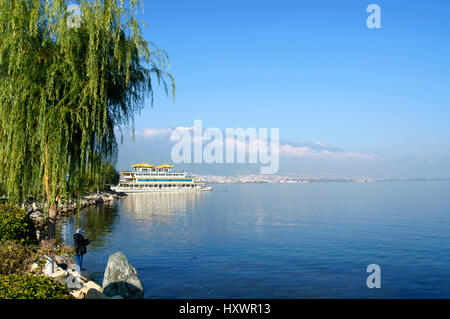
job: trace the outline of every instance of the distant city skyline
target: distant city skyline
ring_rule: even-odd
[[[285,145],[280,159],[280,173],[300,173],[328,176],[417,177],[450,177],[450,78],[450,45],[448,41],[450,3],[446,1],[421,2],[399,1],[266,1],[231,1],[226,2],[208,1],[145,1],[145,12],[142,17],[149,27],[143,29],[145,38],[155,43],[169,54],[177,88],[175,102],[160,92],[156,94],[153,108],[149,104],[134,121],[137,134],[135,144],[127,138],[119,148],[118,169],[125,169],[132,161],[170,161],[170,143],[161,136],[145,136],[144,132],[163,132],[179,126],[190,127],[196,119],[203,120],[205,126],[223,129],[230,127],[256,127],[279,128],[281,145]],[[382,29],[368,29],[366,8],[373,2],[381,7]],[[228,167],[224,164],[205,164],[191,169],[208,172],[213,170],[237,173],[251,170],[247,165]]]

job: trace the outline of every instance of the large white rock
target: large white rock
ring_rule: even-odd
[[[144,294],[144,288],[138,276],[137,270],[129,263],[125,255],[120,251],[109,256],[108,263],[105,271],[102,285],[104,294],[111,297],[118,295],[124,298],[143,298]]]

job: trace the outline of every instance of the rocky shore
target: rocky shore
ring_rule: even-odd
[[[125,256],[121,251],[109,256],[107,267],[106,265],[103,282],[101,286],[97,283],[93,281],[93,275],[85,270],[80,273],[76,272],[75,261],[68,256],[43,256],[47,261],[45,266],[42,270],[42,274],[52,278],[65,285],[75,299],[130,299],[143,298],[144,293],[144,289],[141,282],[138,277],[137,270],[130,264]],[[76,213],[81,209],[93,206],[112,203],[114,201],[126,196],[126,194],[113,191],[103,191],[99,192],[85,194],[78,206],[77,200],[71,200],[60,206],[57,219]],[[22,207],[36,224],[38,240],[45,231],[48,217],[46,212],[45,205],[41,202],[29,200],[22,205]],[[30,271],[34,273],[39,267],[36,262]]]
[[[138,276],[138,272],[128,261],[125,255],[120,251],[109,256],[108,262],[105,271],[103,281],[101,286],[93,281],[93,275],[85,270],[80,273],[76,272],[75,264],[73,259],[66,256],[55,256],[52,258],[46,256],[48,261],[43,271],[43,275],[50,277],[66,286],[72,296],[77,299],[139,299],[144,297],[144,288]]]
[[[34,222],[37,230],[39,238],[41,234],[45,229],[48,217],[46,213],[45,206],[43,203],[30,200],[21,205],[23,209],[24,209]],[[111,191],[104,191],[85,194],[81,200],[80,209],[87,208],[87,207],[110,203],[118,199],[126,196],[126,194],[109,190]],[[76,200],[70,200],[61,205],[56,219],[60,219],[61,217],[70,215],[76,213],[78,210],[78,205]]]

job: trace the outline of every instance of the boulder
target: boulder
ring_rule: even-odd
[[[41,213],[38,209],[38,211],[35,211],[29,214],[30,218],[34,219],[32,220],[38,223],[42,222],[44,219],[44,215],[43,217],[42,211]]]
[[[42,213],[41,212],[36,210],[37,211],[32,211],[34,212],[30,214],[30,217],[33,218],[37,218],[42,217]]]
[[[92,288],[90,288],[87,292],[85,299],[110,299],[106,296],[101,292],[96,289]]]
[[[84,299],[86,298],[86,294],[83,291],[79,290],[74,290],[76,291],[71,291],[70,294],[76,299]]]
[[[50,277],[55,278],[60,277],[64,277],[68,276],[68,272],[67,271],[62,269],[59,269],[57,270],[50,275]]]
[[[90,288],[85,296],[85,299],[123,299],[123,297],[118,295],[110,297],[99,291],[95,289],[91,288],[91,290]]]
[[[88,281],[83,284],[83,288],[78,291],[82,292],[86,297],[88,295],[89,290],[95,290],[99,292],[100,293],[102,293],[102,287],[100,286],[96,283],[92,281]],[[85,299],[102,299],[100,298],[95,298],[91,295],[91,297]],[[92,295],[94,293],[95,295],[95,292],[91,292]]]
[[[101,292],[102,292],[102,287],[98,285],[98,284],[92,281],[87,281],[89,282],[84,283],[83,290],[86,289],[86,294],[89,289],[95,289]]]
[[[114,200],[114,197],[110,196],[106,196],[108,197],[103,197],[104,202],[107,203],[108,203]]]
[[[76,273],[76,266],[77,268],[76,264],[72,263],[68,266],[67,270],[71,273]]]
[[[71,260],[71,258],[67,256],[63,256],[58,255],[54,256],[54,259],[56,263],[61,264],[69,264]]]
[[[55,256],[54,259],[57,265],[66,271],[69,266],[70,265],[75,262],[69,257],[67,256]]]
[[[104,294],[110,297],[117,295],[130,299],[143,298],[144,294],[144,288],[138,276],[137,270],[129,263],[125,255],[120,251],[111,255],[110,254],[107,265],[102,285]]]
[[[77,290],[82,288],[83,287],[83,283],[78,277],[74,276],[71,274],[66,280],[66,286],[71,290]]]
[[[30,272],[34,272],[38,270],[39,270],[39,264],[36,262],[34,262],[30,267]]]

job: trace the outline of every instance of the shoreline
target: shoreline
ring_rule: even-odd
[[[74,299],[125,299],[121,296],[119,291],[115,291],[112,296],[105,294],[104,282],[100,282],[94,278],[94,274],[86,270],[82,270],[79,274],[76,270],[75,261],[66,255],[47,255],[49,261],[41,271],[41,275],[49,277],[65,286]],[[93,193],[86,193],[82,198],[78,206],[78,200],[72,199],[60,206],[57,216],[56,223],[60,222],[64,217],[73,215],[87,208],[112,203],[127,196],[125,193],[119,192],[112,190],[106,190]],[[33,221],[35,225],[38,240],[44,239],[47,228],[47,220],[48,216],[45,209],[45,204],[35,201],[26,201],[22,206]],[[110,257],[103,276],[105,276],[110,266]]]
[[[117,200],[127,196],[125,193],[117,192],[113,190],[106,190],[93,193],[86,193],[82,198],[80,202],[80,207],[78,207],[77,200],[72,199],[61,205],[58,213],[56,223],[63,217],[69,216],[77,213],[77,212],[89,207],[112,203]],[[47,228],[48,213],[46,211],[45,203],[29,200],[22,204],[22,207],[34,222],[38,238],[41,239]]]

